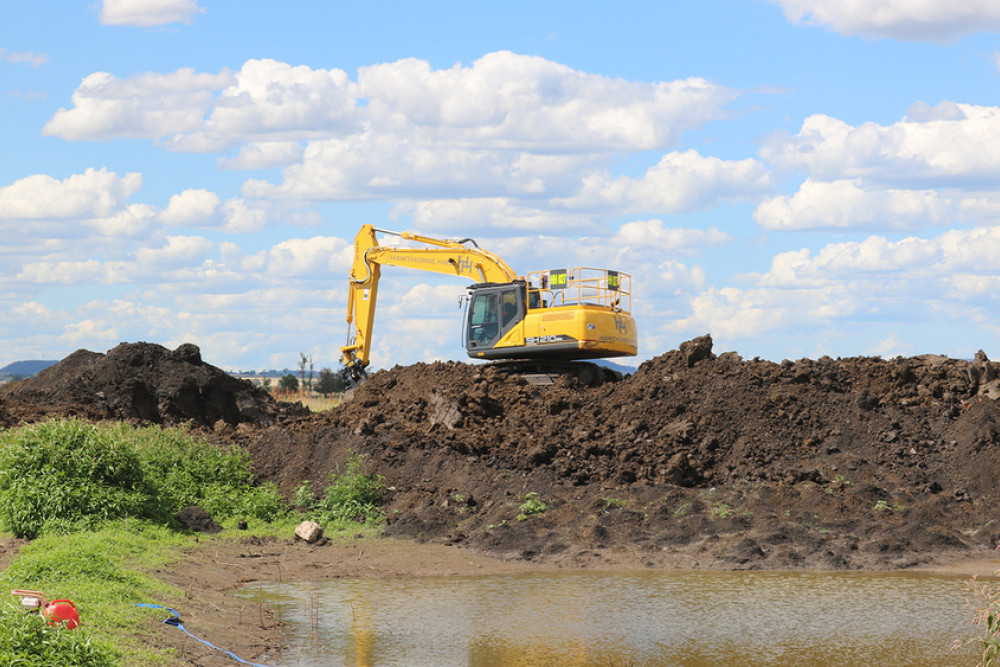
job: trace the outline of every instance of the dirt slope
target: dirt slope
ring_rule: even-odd
[[[539,388],[486,367],[455,363],[418,364],[377,373],[338,410],[312,415],[274,404],[268,396],[206,364],[186,345],[173,352],[147,344],[124,344],[104,355],[79,351],[37,378],[0,391],[0,418],[6,422],[68,411],[94,418],[125,418],[163,423],[194,421],[213,442],[242,444],[250,450],[258,474],[289,490],[306,478],[319,485],[354,451],[363,454],[370,471],[385,476],[390,491],[388,534],[456,545],[492,555],[582,566],[625,560],[659,566],[730,568],[887,568],[987,555],[1000,537],[992,518],[1000,493],[1000,427],[998,367],[980,354],[971,362],[940,357],[823,359],[776,363],[714,352],[707,335],[650,360],[625,381],[591,389],[570,381]],[[546,511],[518,519],[527,493],[537,493]]]
[[[393,488],[389,534],[462,544],[490,553],[582,564],[627,553],[657,565],[739,568],[873,568],[905,566],[987,550],[1000,538],[1000,526],[993,524],[1000,460],[996,367],[981,354],[973,363],[934,356],[889,360],[867,358],[804,360],[779,364],[713,352],[708,335],[651,360],[623,382],[591,389],[567,381],[540,388],[480,367],[456,363],[422,364],[375,374],[343,409],[284,427],[263,430],[245,440],[262,474],[289,488],[304,478],[317,482],[352,449],[367,455],[371,471],[384,475]],[[518,521],[519,510],[528,492],[538,493],[548,511]]]

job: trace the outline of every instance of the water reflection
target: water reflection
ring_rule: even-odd
[[[954,641],[971,631],[961,578],[915,574],[654,572],[552,572],[498,576],[339,580],[318,584],[267,585],[244,591],[248,597],[267,600],[293,628],[293,647],[270,662],[283,667],[328,665],[434,667],[449,665],[607,667],[611,665],[676,665],[686,667],[717,665],[903,665],[944,667],[975,664],[971,653],[950,651]]]

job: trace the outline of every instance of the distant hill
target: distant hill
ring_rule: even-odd
[[[637,368],[635,367],[617,363],[603,359],[593,361],[598,365],[615,370],[626,376],[636,373]]]
[[[31,377],[49,367],[58,363],[58,360],[24,360],[10,363],[0,369],[0,376],[10,376]]]

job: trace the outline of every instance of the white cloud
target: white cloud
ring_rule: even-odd
[[[952,203],[935,190],[914,190],[888,189],[865,190],[861,180],[840,180],[829,182],[818,182],[808,178],[793,196],[779,196],[761,203],[754,212],[754,218],[761,227],[770,230],[834,229],[905,230],[946,223],[952,215]]]
[[[6,52],[0,48],[0,58],[4,58],[10,62],[15,63],[26,63],[36,68],[48,63],[50,58],[45,54],[34,53],[30,51],[24,52]]]
[[[868,355],[879,356],[887,359],[911,354],[913,350],[913,346],[908,344],[904,344],[899,341],[898,334],[892,333],[886,338],[878,342],[864,351],[864,354]]]
[[[81,341],[86,341],[90,344],[99,341],[110,343],[120,339],[118,332],[112,323],[106,320],[95,320],[89,318],[68,323],[64,328],[65,333],[59,336],[59,340],[65,343],[77,344]]]
[[[872,236],[861,242],[850,242],[831,244],[814,253],[807,249],[782,253],[773,258],[770,271],[761,277],[759,284],[774,287],[816,287],[845,280],[858,280],[865,276],[884,276],[890,273],[903,275],[907,272],[922,271],[942,260],[941,243],[914,237],[910,237],[894,242],[878,236]]]
[[[245,137],[257,135],[268,135],[277,140],[281,133],[288,133],[293,137],[304,137],[303,132],[318,136],[335,132],[350,132],[358,128],[357,87],[342,69],[313,69],[306,66],[295,66],[269,59],[247,60],[229,86],[222,91],[206,124],[206,132]]]
[[[448,340],[458,339],[458,331],[461,324],[461,311],[458,307],[458,299],[467,293],[467,280],[433,286],[427,283],[420,283],[413,285],[406,290],[395,291],[394,287],[406,287],[397,279],[386,284],[387,289],[383,289],[379,292],[388,298],[385,307],[379,308],[379,316],[395,318],[417,319],[422,317],[445,319],[451,316],[453,320],[451,328],[456,334]]]
[[[242,191],[250,197],[330,200],[380,198],[436,198],[446,193],[459,197],[483,197],[514,196],[531,198],[555,189],[557,194],[568,193],[557,188],[576,187],[576,174],[595,163],[593,155],[569,155],[537,156],[525,153],[466,146],[455,147],[416,136],[370,131],[347,138],[309,142],[301,163],[283,169],[283,183],[276,185],[260,180],[248,180]]]
[[[287,165],[301,160],[304,153],[304,146],[296,141],[274,141],[270,142],[256,142],[247,144],[241,147],[237,156],[233,158],[219,159],[219,166],[226,169],[246,170],[267,168]]]
[[[656,83],[634,82],[587,73],[535,56],[525,56],[504,51],[487,54],[466,68],[458,64],[447,70],[433,70],[426,61],[411,59],[359,68],[358,83],[367,100],[371,121],[389,131],[398,125],[446,130],[450,138],[498,147],[568,147],[604,150],[652,149],[677,143],[680,133],[723,115],[721,107],[736,98],[736,92],[698,78]]]
[[[684,132],[726,115],[724,109],[739,93],[697,77],[667,82],[636,82],[587,73],[537,57],[498,52],[485,55],[471,65],[436,71],[426,62],[412,59],[360,68],[356,83],[341,69],[321,70],[269,60],[247,60],[238,73],[200,74],[186,68],[170,74],[146,73],[122,80],[104,71],[88,75],[73,94],[73,108],[59,110],[42,129],[44,134],[72,140],[147,138],[172,151],[219,152],[240,146],[237,157],[219,160],[228,168],[264,168],[288,164],[279,185],[253,179],[244,186],[245,196],[328,200],[385,197],[438,198],[445,192],[467,197],[506,197],[569,196],[579,188],[581,174],[596,171],[624,150],[654,150],[679,143]],[[703,157],[700,164],[672,165],[674,177],[686,174],[708,189],[699,170],[754,170],[754,160],[720,166]],[[726,174],[714,175],[723,196],[741,194],[746,184],[726,184]],[[658,184],[634,184],[636,195],[655,199]]]
[[[273,211],[266,207],[262,207],[242,199],[235,198],[226,201],[222,206],[225,231],[232,233],[249,233],[263,230],[274,217]]]
[[[609,245],[615,248],[630,248],[634,250],[651,250],[657,252],[667,252],[709,246],[717,246],[733,241],[731,236],[713,226],[705,230],[674,227],[667,227],[661,219],[626,222],[609,241]]]
[[[412,219],[412,229],[430,233],[449,233],[462,237],[494,235],[499,231],[506,230],[537,233],[574,235],[599,232],[600,228],[593,215],[586,212],[571,212],[548,210],[506,197],[459,198],[400,202],[390,212],[394,220],[408,214]]]
[[[50,261],[24,264],[20,273],[17,278],[29,283],[46,284],[61,284],[66,285],[94,283],[99,284],[105,284],[113,282],[113,273],[111,265],[93,259],[77,261]]]
[[[99,170],[89,168],[82,174],[75,174],[61,180],[42,174],[37,174],[20,179],[10,186],[0,187],[0,225],[4,220],[33,219],[59,219],[89,217],[104,217],[116,214],[126,200],[138,191],[142,184],[142,176],[138,173],[129,173],[122,177],[103,168]]]
[[[658,264],[656,274],[659,280],[655,283],[657,291],[663,290],[675,295],[694,294],[704,289],[706,285],[706,275],[704,269],[697,265],[690,266],[684,263],[673,260],[668,260]],[[652,298],[654,290],[640,290],[638,280],[636,286],[638,293],[644,292]],[[637,279],[645,276],[636,276]]]
[[[346,276],[353,260],[353,243],[337,237],[316,236],[311,238],[288,239],[277,244],[268,250],[243,258],[242,270],[271,276],[277,278],[305,277],[332,273],[343,275],[346,283]]]
[[[133,204],[106,217],[87,220],[84,224],[96,230],[104,237],[136,237],[148,232],[156,215],[154,207],[144,204]]]
[[[686,317],[668,320],[664,327],[668,330],[681,332],[688,331],[710,332],[715,336],[726,339],[740,339],[757,337],[786,324],[791,304],[773,298],[772,294],[764,290],[748,290],[727,287],[723,288],[710,288],[694,297],[690,302],[691,313]]]
[[[770,270],[766,274],[751,277],[761,288],[776,288],[787,294],[796,290],[830,289],[837,286],[848,291],[856,304],[877,304],[874,308],[881,311],[912,307],[917,311],[924,311],[928,304],[943,300],[956,304],[963,302],[972,303],[986,298],[997,301],[995,258],[1000,252],[1000,229],[991,227],[966,230],[951,230],[932,238],[908,237],[895,242],[876,235],[862,241],[829,244],[814,253],[807,249],[779,254],[773,258]],[[857,311],[868,311],[873,307],[856,305]],[[822,306],[818,299],[815,308]]]
[[[146,271],[160,268],[168,270],[201,262],[214,247],[213,242],[206,238],[193,236],[168,236],[165,245],[159,248],[145,247],[139,248],[135,254],[136,265]]]
[[[104,0],[100,15],[100,22],[105,25],[115,25],[145,27],[149,27],[173,23],[179,23],[190,24],[196,14],[206,11],[199,7],[197,0]]]
[[[611,208],[618,210],[675,213],[695,210],[713,205],[719,201],[755,197],[774,188],[771,178],[763,164],[753,159],[730,161],[701,156],[696,150],[668,153],[639,179],[623,176],[612,179],[607,173],[590,175],[585,178],[580,193],[559,202],[571,208]]]
[[[234,79],[230,71],[224,69],[218,74],[200,74],[189,68],[184,68],[170,74],[145,73],[129,79],[120,79],[106,72],[99,72],[88,75],[73,94],[73,109],[59,109],[43,127],[41,134],[71,140],[105,140],[113,138],[135,138],[158,139],[199,131],[203,128],[205,115],[214,101],[214,93],[229,84]]]
[[[979,181],[1000,179],[1000,152],[982,149],[1000,143],[1000,108],[944,102],[936,107],[915,105],[908,116],[893,125],[885,126],[870,122],[854,127],[830,116],[814,115],[806,118],[799,133],[793,137],[778,134],[767,139],[760,152],[762,157],[784,171],[805,170],[816,180],[831,180],[863,178],[869,183],[891,184],[919,188],[930,183],[955,184],[961,179]]]
[[[965,0],[958,2],[949,0],[771,0],[783,8],[787,18],[793,22],[827,26],[842,34],[892,38],[917,41],[948,42],[968,33],[1000,29],[1000,6],[993,0]]]
[[[216,193],[203,189],[188,189],[178,194],[171,196],[167,207],[158,216],[159,220],[169,226],[195,226],[212,224],[214,220],[220,205],[220,199]]]

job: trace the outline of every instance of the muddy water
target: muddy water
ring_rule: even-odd
[[[976,664],[972,652],[950,650],[956,640],[971,632],[962,578],[905,573],[888,573],[548,572],[497,576],[338,580],[319,584],[268,585],[245,590],[246,597],[269,602],[292,627],[293,645],[268,663],[278,667],[359,666],[557,666],[592,667],[655,665],[696,667],[726,665],[752,666],[763,665],[902,665],[940,667]]]

